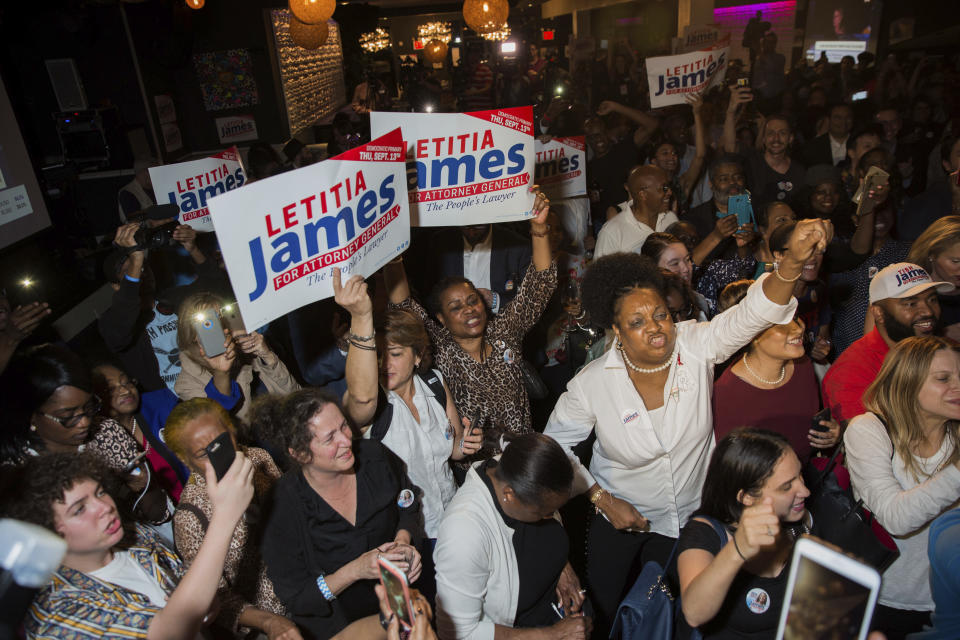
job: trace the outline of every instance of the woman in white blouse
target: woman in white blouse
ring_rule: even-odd
[[[928,531],[930,521],[956,505],[960,496],[960,439],[957,434],[960,417],[960,349],[950,340],[933,336],[904,338],[889,352],[879,373],[864,395],[868,412],[853,418],[844,435],[846,458],[854,493],[893,537],[900,552],[899,558],[885,571],[873,623],[874,628],[883,629],[891,640],[919,630],[928,623],[934,606],[929,582]]]
[[[456,492],[456,485],[448,459],[459,460],[480,450],[482,434],[465,434],[461,419],[440,373],[435,370],[419,371],[420,363],[429,345],[429,339],[420,320],[410,312],[397,309],[388,312],[381,342],[382,364],[378,373],[378,361],[371,301],[364,280],[357,275],[341,285],[340,269],[334,269],[335,301],[352,314],[345,374],[348,388],[343,400],[344,410],[356,425],[367,426],[365,437],[379,440],[405,462],[410,479],[421,490],[425,530],[429,539],[435,539],[444,508]],[[379,391],[378,378],[382,383],[386,393]]]
[[[588,579],[600,629],[609,625],[624,594],[641,568],[640,551],[647,546],[642,559],[665,559],[686,520],[698,506],[707,465],[713,446],[711,403],[714,364],[725,360],[770,325],[791,322],[797,305],[791,294],[804,264],[815,252],[824,250],[832,235],[831,223],[814,219],[800,222],[789,239],[787,252],[772,274],[766,274],[753,285],[742,302],[708,322],[673,323],[665,300],[662,275],[647,257],[619,253],[596,261],[589,269],[583,283],[584,303],[594,322],[613,329],[617,345],[604,356],[590,363],[571,381],[549,419],[545,433],[569,449],[596,433],[589,471],[577,462],[575,493],[586,492],[598,513],[591,519],[588,540]]]

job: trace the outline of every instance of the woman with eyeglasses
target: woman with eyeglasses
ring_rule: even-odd
[[[140,393],[137,380],[113,364],[99,364],[92,369],[93,384],[97,396],[103,399],[102,422],[113,421],[120,425],[131,438],[122,438],[110,443],[111,447],[125,451],[124,458],[132,458],[144,453],[144,460],[157,484],[165,490],[173,500],[177,501],[190,474],[183,462],[167,447],[162,432],[168,416],[179,401],[176,395],[167,388]]]
[[[139,520],[153,527],[158,535],[172,543],[172,529],[169,522],[174,507],[166,491],[156,483],[150,485],[148,471],[141,462],[143,452],[132,436],[117,421],[97,419],[104,402],[94,393],[95,387],[92,376],[80,357],[68,349],[57,345],[47,344],[30,349],[12,362],[7,374],[9,382],[2,386],[10,395],[4,405],[12,414],[8,429],[3,432],[0,454],[4,463],[18,465],[37,455],[59,452],[72,453],[89,452],[121,476],[131,493],[121,497]]]

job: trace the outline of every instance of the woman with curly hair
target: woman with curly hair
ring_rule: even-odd
[[[831,240],[832,228],[828,221],[806,220],[799,223],[790,238],[786,253],[773,272],[760,278],[742,302],[709,322],[675,324],[669,313],[661,271],[646,257],[618,253],[598,260],[589,269],[584,281],[584,303],[594,322],[613,329],[617,347],[585,367],[569,384],[548,422],[545,433],[571,449],[595,432],[596,439],[589,471],[574,459],[577,474],[576,493],[586,492],[596,510],[588,536],[588,575],[601,627],[609,625],[632,575],[640,571],[633,566],[642,549],[644,557],[664,560],[679,532],[698,504],[708,460],[714,445],[710,407],[714,365],[725,360],[767,327],[792,321],[796,306],[791,294],[805,262]]]
[[[211,611],[234,527],[241,520],[253,494],[253,465],[240,452],[220,481],[208,466],[206,476],[213,512],[208,530],[189,569],[185,568],[179,557],[148,528],[137,525],[130,536],[113,498],[107,491],[109,471],[87,454],[53,453],[29,461],[18,486],[19,494],[5,515],[45,527],[65,539],[66,553],[51,581],[37,595],[23,624],[29,638],[68,637],[78,639],[122,638],[179,639],[199,637],[200,626]]]

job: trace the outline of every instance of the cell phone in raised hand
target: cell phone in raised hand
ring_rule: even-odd
[[[236,456],[236,453],[230,433],[225,430],[205,447],[208,459],[215,472],[217,480],[220,481],[228,471]]]
[[[386,591],[390,608],[397,617],[401,625],[406,629],[412,628],[415,618],[410,592],[409,584],[405,573],[398,567],[386,558],[379,557],[378,562],[381,581]]]
[[[888,186],[889,182],[889,174],[878,166],[872,166],[868,170],[864,178],[863,184],[857,191],[853,197],[853,201],[857,206],[856,216],[867,215],[876,208],[878,201],[868,197],[869,192],[881,186]]]
[[[200,344],[207,358],[212,358],[223,354],[226,350],[224,345],[225,339],[225,335],[221,321],[219,317],[213,310],[208,309],[198,312],[195,316],[193,321]]]
[[[247,331],[240,314],[238,305],[235,303],[228,303],[221,308],[221,319],[226,328],[229,329],[233,336],[239,336],[246,335]]]
[[[804,535],[796,542],[786,588],[787,598],[781,611],[776,640],[808,640],[812,638],[845,638],[860,640],[866,639],[880,587],[881,576],[875,569],[814,536]]]

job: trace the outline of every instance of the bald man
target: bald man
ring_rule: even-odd
[[[652,233],[663,231],[673,223],[678,221],[676,214],[670,210],[671,192],[667,173],[661,169],[651,165],[635,167],[628,176],[626,187],[631,199],[630,208],[619,213],[602,227],[598,236],[595,251],[596,257],[618,252],[639,252],[647,237]]]

